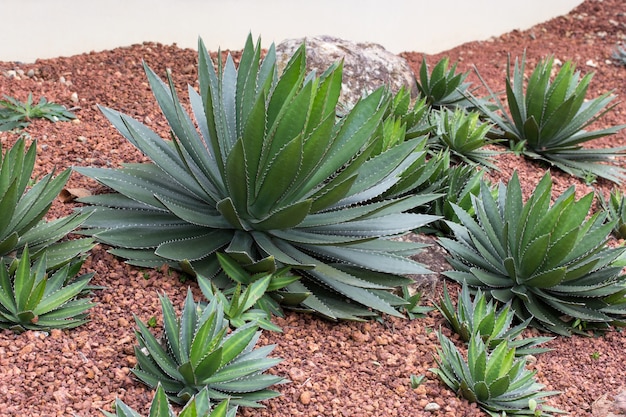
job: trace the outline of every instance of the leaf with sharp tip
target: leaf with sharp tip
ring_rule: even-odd
[[[314,97],[310,112],[309,121],[305,137],[320,123],[330,116],[335,117],[335,111],[341,90],[342,81],[343,61],[332,64],[320,77],[320,82]]]
[[[312,131],[307,133],[303,134],[303,150],[302,155],[301,168],[294,180],[291,190],[285,195],[281,201],[290,202],[300,197],[296,196],[305,196],[310,194],[312,188],[319,184],[310,184],[307,190],[304,185],[316,172],[318,167],[323,163],[332,143],[334,139],[335,121],[336,117],[334,113],[330,113],[315,126],[311,126]]]
[[[171,350],[173,355],[179,363],[183,363],[184,359],[181,353],[179,335],[180,329],[178,320],[172,304],[167,296],[158,294],[161,304],[163,320],[163,327],[169,347]]]
[[[527,247],[523,249],[519,263],[520,266],[519,271],[520,278],[524,278],[532,276],[542,264],[546,256],[550,241],[550,235],[546,234],[538,237],[529,243]]]
[[[150,356],[155,363],[160,368],[160,372],[164,373],[175,380],[181,380],[182,376],[177,369],[178,365],[174,359],[168,354],[151,333],[144,323],[135,316],[135,321],[138,328],[139,328],[137,336],[145,346],[148,351]]]
[[[122,134],[127,139],[147,156],[162,170],[199,196],[205,195],[206,193],[193,176],[187,170],[186,166],[172,145],[164,140],[146,126],[132,118],[110,109],[104,108],[99,108],[109,120]],[[88,168],[76,168],[76,170],[88,170]]]
[[[248,195],[251,195],[250,184],[251,179],[247,177],[247,173],[245,167],[247,163],[247,157],[242,140],[238,140],[231,149],[226,161],[225,174],[225,183],[227,187],[229,198],[242,216],[249,216],[248,209]]]
[[[159,382],[157,387],[155,395],[151,403],[149,413],[149,417],[169,417],[173,415],[173,413],[168,401],[167,396],[163,387]],[[130,417],[139,417],[139,415],[133,412],[133,413]],[[116,413],[117,411],[117,405],[116,407]]]
[[[42,272],[45,274],[45,254],[33,267],[32,272],[28,247],[25,246],[21,259],[12,261],[17,263],[13,280],[13,286],[15,295],[16,307],[17,312],[23,311],[34,286],[35,286],[38,276],[41,276]]]
[[[248,190],[248,199],[253,202],[257,188],[258,190],[257,182],[261,168],[260,164],[266,144],[266,134],[267,126],[265,100],[265,96],[261,95],[257,99],[250,111],[243,127],[242,142],[244,153],[247,157],[245,168],[246,172],[246,177],[250,183]]]
[[[403,256],[382,253],[377,251],[360,250],[356,248],[332,246],[298,245],[308,252],[320,255],[324,259],[330,259],[340,261],[349,265],[358,265],[363,269],[401,275],[404,274],[426,274],[433,273],[422,265]]]
[[[375,132],[384,114],[388,101],[384,101],[383,90],[379,89],[365,98],[359,101],[338,127],[337,134],[327,154],[327,158],[323,162],[316,172],[306,184],[304,188],[309,189],[327,179],[340,168],[349,161],[351,161],[350,167],[354,162],[352,160],[355,156],[360,154],[360,150],[370,141],[372,136]]]
[[[226,365],[236,358],[248,345],[257,333],[258,327],[255,323],[247,323],[247,324],[237,329],[228,335],[221,346],[222,350],[222,355],[221,366]]]
[[[283,146],[271,159],[257,180],[258,193],[250,203],[249,211],[255,215],[260,220],[273,210],[277,208],[276,204],[289,190],[292,187],[294,178],[300,170],[303,156],[303,144],[301,135],[296,135],[293,139]]]
[[[91,278],[91,275],[85,275],[85,276],[57,289],[53,293],[47,294],[46,291],[46,280],[41,280],[38,285],[41,291],[39,301],[37,296],[31,297],[32,303],[30,307],[37,315],[43,315],[67,306],[68,302],[81,293],[87,286]],[[58,275],[59,280],[63,278],[67,278],[66,273],[62,273]]]
[[[503,376],[508,374],[514,359],[514,349],[509,349],[507,343],[508,342],[502,342],[492,351],[488,358],[486,367],[485,380],[490,381],[494,381]]]
[[[18,197],[18,183],[16,178],[7,188],[3,195],[0,195],[0,213],[3,213],[0,217],[0,237],[4,239],[16,230],[7,228],[13,219],[13,215],[17,207]],[[10,249],[6,251],[0,251],[1,254],[7,253]]]
[[[198,323],[198,311],[196,303],[194,302],[193,295],[190,288],[188,288],[182,312],[179,321],[179,332],[178,336],[181,361],[179,362],[184,363],[189,361],[191,345],[196,331],[196,327]]]
[[[364,162],[359,171],[359,175],[351,191],[350,195],[362,193],[380,183],[386,179],[393,179],[393,182],[389,181],[388,187],[390,187],[399,180],[400,175],[407,169],[409,165],[417,159],[421,154],[415,151],[420,142],[419,140],[409,140],[395,146],[371,158]],[[402,166],[403,160],[407,162]],[[399,166],[404,169],[398,170]],[[362,200],[369,200],[369,198],[365,198]]]
[[[220,121],[219,126],[222,131],[221,140],[221,144],[224,148],[225,152],[228,154],[240,136],[240,132],[236,129],[238,128],[236,119],[237,115],[236,102],[237,72],[232,55],[228,53],[225,64],[221,70],[219,89],[220,104],[219,108],[220,114]]]
[[[256,46],[253,44],[252,37],[248,35],[244,48],[242,52],[238,68],[237,75],[236,110],[237,114],[236,121],[240,123],[247,120],[249,113],[255,102],[257,93],[256,84],[256,78],[259,71],[259,66],[261,50],[260,39],[257,39]],[[237,130],[240,132],[244,129],[239,125]]]
[[[237,262],[231,257],[221,253],[216,253],[217,257],[221,267],[229,278],[240,284],[248,285],[252,282],[252,278],[251,274],[247,271]]]
[[[157,221],[150,222],[148,218],[146,223],[135,226],[129,226],[116,228],[106,229],[104,231],[95,233],[95,237],[102,242],[115,246],[138,249],[149,248],[154,248],[164,243],[164,239],[184,239],[197,238],[206,234],[206,229],[185,223],[174,224]]]
[[[275,129],[275,123],[281,113],[286,111],[286,103],[290,103],[297,90],[304,79],[305,73],[305,47],[303,43],[294,53],[291,57],[277,83],[272,91],[267,109],[267,124],[270,133]]]
[[[46,175],[21,197],[18,202],[11,222],[8,227],[10,229],[24,232],[32,227],[41,219],[45,216],[52,202],[57,196],[65,185],[71,173],[71,169],[68,169],[52,179],[52,174]]]
[[[202,383],[211,377],[217,372],[221,365],[222,361],[222,348],[218,346],[218,348],[210,352],[205,354],[199,361],[196,366],[194,370],[197,379],[199,383]]]
[[[289,143],[298,137],[303,138],[303,133],[306,129],[311,103],[314,85],[317,81],[307,81],[296,93],[289,103],[284,103],[280,113],[273,126],[265,138],[264,143],[264,158],[261,162],[266,162],[260,165],[257,175],[263,181],[265,166],[271,166],[278,153]],[[257,188],[256,193],[260,193]]]

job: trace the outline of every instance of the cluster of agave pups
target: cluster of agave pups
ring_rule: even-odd
[[[547,393],[525,366],[524,355],[541,353],[550,337],[520,338],[527,325],[562,335],[624,324],[626,297],[624,247],[607,247],[608,235],[622,231],[624,200],[615,192],[605,204],[608,210],[589,216],[593,194],[576,201],[572,187],[552,202],[551,178],[546,174],[525,202],[517,175],[495,187],[482,178],[483,168],[493,168],[494,151],[483,147],[507,142],[513,151],[543,161],[574,175],[622,181],[624,168],[606,165],[625,152],[622,148],[591,150],[581,147],[582,142],[618,132],[623,125],[588,133],[583,129],[610,109],[611,95],[584,101],[591,76],[583,77],[567,62],[551,82],[552,58],[540,62],[524,89],[524,58],[507,78],[506,104],[490,90],[488,99],[477,99],[463,75],[442,59],[429,74],[424,60],[419,76],[420,99],[413,102],[405,89],[394,95],[381,88],[362,98],[354,107],[338,114],[342,77],[342,63],[334,64],[321,74],[307,73],[303,44],[279,75],[273,44],[262,58],[260,43],[248,37],[238,67],[230,55],[214,64],[201,40],[198,49],[199,90],[188,87],[189,113],[181,102],[169,71],[165,82],[145,64],[147,79],[172,132],[166,141],[142,123],[115,110],[102,107],[105,117],[151,161],[111,168],[74,167],[76,171],[110,188],[111,192],[79,199],[84,205],[74,215],[48,223],[41,219],[70,173],[48,176],[25,193],[34,162],[34,147],[25,154],[22,141],[6,154],[0,172],[1,207],[12,215],[0,219],[0,326],[18,329],[81,325],[91,304],[86,298],[74,298],[89,291],[90,274],[74,278],[94,240],[111,246],[110,252],[140,267],[159,267],[166,263],[196,278],[207,302],[195,302],[189,292],[179,317],[166,295],[160,295],[164,333],[159,341],[137,317],[136,377],[157,390],[149,416],[174,416],[168,401],[186,405],[180,416],[234,416],[238,406],[253,407],[278,394],[269,387],[286,381],[265,372],[281,360],[268,357],[273,346],[255,348],[260,328],[278,330],[270,318],[288,308],[314,312],[330,319],[360,320],[382,314],[415,317],[425,311],[407,291],[411,275],[431,272],[411,258],[425,246],[397,238],[414,231],[438,233],[453,268],[445,276],[463,285],[455,308],[446,289],[438,308],[468,345],[467,361],[443,333],[434,373],[446,384],[493,415],[545,415],[558,411],[544,404]],[[139,416],[120,400],[114,408],[117,416]],[[86,238],[57,242],[77,227]]]

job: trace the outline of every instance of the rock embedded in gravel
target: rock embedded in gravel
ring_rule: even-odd
[[[299,399],[299,401],[304,405],[309,405],[311,402],[311,393],[308,391],[304,391],[300,394]]]
[[[424,408],[424,410],[430,412],[437,411],[441,409],[441,406],[438,404],[434,402],[430,402],[432,403],[428,403]]]
[[[278,68],[284,68],[289,59],[300,45],[304,42],[306,43],[306,51],[307,69],[316,71],[319,76],[330,66],[334,63],[343,60],[343,81],[340,101],[348,107],[353,106],[365,93],[370,93],[379,87],[385,85],[390,87],[391,91],[396,92],[402,87],[407,88],[415,98],[417,94],[417,87],[414,75],[406,60],[388,51],[380,45],[373,43],[358,43],[330,36],[317,36],[311,37],[285,40],[276,46]]]

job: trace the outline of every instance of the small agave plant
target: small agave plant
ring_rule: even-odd
[[[488,123],[481,123],[479,120],[480,114],[477,112],[468,112],[464,109],[458,108],[453,111],[446,109],[433,113],[437,126],[435,134],[430,140],[430,145],[432,149],[449,149],[453,156],[463,163],[474,165],[480,165],[488,168],[497,169],[492,160],[498,152],[485,149],[485,146],[495,142],[486,137],[492,125]]]
[[[489,93],[491,101],[473,100],[475,105],[494,123],[500,131],[497,136],[510,142],[511,148],[529,157],[543,160],[572,175],[587,179],[594,176],[604,178],[619,184],[626,176],[626,169],[615,165],[615,158],[626,156],[626,147],[595,149],[585,148],[581,145],[591,140],[614,134],[623,129],[626,125],[614,126],[599,130],[587,131],[585,129],[612,109],[615,105],[609,105],[615,98],[610,91],[592,99],[585,98],[593,74],[588,74],[581,78],[573,63],[569,61],[564,63],[552,81],[551,76],[554,66],[553,56],[539,62],[526,83],[524,81],[525,55],[519,63],[516,58],[512,77],[510,58],[506,83],[506,104],[483,82]]]
[[[149,386],[154,388],[161,384],[171,401],[181,404],[188,402],[194,396],[206,388],[206,395],[212,400],[230,399],[230,404],[234,406],[260,407],[259,402],[280,395],[267,387],[285,382],[284,378],[262,373],[278,363],[280,359],[266,357],[275,347],[270,345],[254,349],[261,333],[256,323],[250,322],[229,333],[229,322],[224,317],[224,309],[219,300],[215,300],[204,306],[194,301],[189,289],[181,315],[177,317],[172,304],[165,294],[160,296],[164,326],[162,340],[157,340],[146,325],[135,316],[135,321],[138,328],[135,332],[139,345],[134,348],[138,366],[132,371],[137,378]]]
[[[224,306],[224,312],[232,327],[242,327],[248,322],[255,321],[262,329],[274,331],[282,331],[277,325],[271,322],[272,315],[283,316],[280,304],[297,305],[309,295],[305,294],[299,295],[283,291],[284,287],[298,280],[297,276],[290,274],[288,268],[282,268],[272,273],[262,272],[252,275],[233,259],[226,255],[218,253],[217,257],[227,278],[235,281],[236,285],[223,292],[218,289],[212,281],[201,275],[197,276],[199,286],[203,294],[209,302],[216,299]]]
[[[93,248],[93,240],[89,238],[59,241],[78,227],[90,215],[76,213],[69,216],[50,221],[43,220],[53,201],[65,185],[72,171],[67,170],[56,176],[50,172],[29,188],[36,157],[36,141],[26,151],[24,139],[20,138],[0,159],[0,256],[5,257],[5,261],[9,262],[16,257],[20,257],[25,247],[29,247],[31,259],[36,259],[46,253],[48,269],[55,269]]]
[[[145,69],[150,84],[172,131],[172,140],[165,140],[139,122],[112,109],[102,109],[114,126],[134,145],[150,158],[153,163],[131,164],[118,169],[75,168],[79,172],[93,178],[116,191],[83,199],[89,206],[82,211],[93,214],[85,224],[84,232],[115,248],[111,252],[138,266],[156,267],[168,263],[211,279],[221,271],[216,252],[224,252],[254,274],[289,266],[302,278],[284,289],[297,294],[311,294],[299,306],[331,318],[357,319],[382,313],[399,316],[396,307],[407,304],[388,290],[411,282],[402,275],[428,273],[424,266],[409,259],[422,246],[391,239],[438,219],[434,216],[408,213],[436,197],[429,195],[412,195],[391,199],[382,198],[382,194],[399,180],[399,175],[419,157],[417,140],[386,141],[398,144],[378,154],[372,154],[382,139],[381,124],[391,99],[382,88],[361,100],[342,119],[335,116],[341,85],[341,64],[333,65],[320,76],[306,73],[304,45],[297,50],[280,76],[277,72],[275,48],[271,45],[262,61],[260,40],[255,47],[249,36],[237,69],[231,57],[217,63],[217,72],[203,43],[199,43],[199,93],[189,86],[189,99],[195,124],[180,102],[170,75],[166,84],[146,65]]]
[[[83,259],[77,259],[54,271],[49,270],[47,262],[47,255],[45,251],[32,265],[28,245],[23,250],[20,259],[13,259],[9,265],[4,258],[0,264],[0,328],[7,328],[17,332],[22,332],[26,330],[47,330],[55,328],[73,328],[85,323],[87,319],[87,312],[93,305],[88,297],[76,298],[89,289],[88,284],[94,274],[77,275],[83,263]]]
[[[449,58],[445,57],[435,64],[430,74],[429,73],[425,57],[423,57],[422,63],[420,69],[419,80],[416,80],[419,92],[429,105],[435,108],[465,106],[471,105],[467,97],[471,83],[464,82],[470,72],[460,73],[456,73],[457,64],[455,63],[449,69]]]
[[[522,338],[521,336],[531,320],[529,319],[513,327],[514,314],[509,305],[504,306],[498,311],[492,300],[487,301],[485,296],[479,288],[472,301],[470,294],[469,287],[464,284],[459,295],[456,310],[450,298],[447,288],[444,283],[444,292],[440,304],[435,306],[448,321],[453,329],[463,341],[468,342],[474,334],[481,337],[489,348],[493,349],[505,340],[510,348],[514,348],[517,356],[535,355],[551,349],[535,347],[553,339],[553,337],[538,337]]]
[[[613,234],[617,239],[626,239],[626,198],[619,188],[614,188],[610,193],[608,201],[604,199],[602,194],[598,192],[598,198],[600,205],[607,215],[607,221],[614,223]]]
[[[189,400],[177,416],[169,403],[163,386],[159,383],[157,386],[156,392],[151,404],[148,417],[235,417],[237,411],[237,407],[229,407],[229,400],[224,400],[213,408],[209,399],[208,391],[205,387]],[[105,417],[142,417],[138,412],[134,410],[119,399],[115,400],[115,414],[101,410]]]
[[[622,66],[626,65],[626,49],[625,47],[618,44],[617,44],[614,49],[612,53],[611,58],[615,60],[616,61],[618,65],[622,65]]]
[[[534,379],[535,372],[526,369],[526,360],[515,356],[515,348],[508,346],[508,341],[504,341],[496,346],[494,350],[490,351],[481,336],[475,334],[470,337],[466,361],[453,343],[446,336],[439,332],[438,336],[441,347],[438,351],[438,356],[435,360],[438,367],[429,370],[435,374],[450,388],[461,395],[469,401],[476,403],[492,417],[504,415],[551,416],[547,413],[562,413],[562,411],[544,404],[546,397],[559,394],[553,391],[542,391],[544,387]]]
[[[77,117],[62,105],[47,101],[46,97],[41,97],[37,104],[33,104],[33,96],[30,92],[26,102],[22,102],[15,98],[5,95],[3,100],[0,100],[0,131],[7,131],[15,129],[22,129],[28,126],[32,119],[39,118],[44,118],[52,122],[63,121],[69,121]]]
[[[626,315],[626,275],[621,274],[623,263],[620,259],[625,252],[626,248],[610,248],[606,244],[614,224],[605,222],[603,212],[588,216],[593,199],[593,192],[579,200],[575,200],[574,187],[570,187],[551,204],[552,181],[548,173],[541,179],[528,201],[524,204],[518,176],[515,172],[508,185],[500,184],[497,198],[485,184],[481,184],[480,196],[472,199],[475,217],[459,207],[452,205],[462,224],[448,223],[456,239],[441,238],[440,243],[451,255],[449,261],[454,269],[445,273],[447,277],[484,292],[487,297],[509,305],[521,321],[532,319],[531,325],[566,336],[576,329],[574,325],[579,320],[587,323],[588,327],[605,328],[611,324],[622,324]]]
[[[413,139],[422,136],[428,135],[435,127],[429,120],[429,116],[432,110],[428,104],[426,98],[424,98],[413,101],[410,94],[410,91],[402,87],[391,100],[385,119],[392,117],[398,119],[401,124],[405,126],[405,132],[404,139]],[[411,106],[411,101],[414,104]]]

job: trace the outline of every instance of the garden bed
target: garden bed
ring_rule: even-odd
[[[445,321],[437,311],[413,321],[384,317],[381,321],[332,323],[311,315],[287,312],[286,316],[275,320],[284,333],[263,333],[261,344],[276,343],[274,355],[285,360],[270,371],[292,380],[277,388],[283,395],[266,403],[266,409],[240,411],[244,416],[462,416],[483,415],[482,411],[446,388],[428,369],[435,366],[433,355],[438,345],[436,330],[440,328],[449,336]],[[16,334],[9,331],[0,332],[0,414],[10,416],[98,416],[101,409],[109,410],[116,396],[145,415],[153,394],[128,371],[136,364],[133,313],[144,321],[161,315],[157,292],[166,292],[175,305],[181,306],[188,286],[200,297],[196,283],[169,271],[147,270],[131,267],[106,252],[106,247],[96,246],[83,268],[96,274],[91,284],[102,286],[92,297],[99,304],[90,310],[90,322],[73,330]],[[117,167],[121,162],[139,162],[145,159],[111,126],[96,106],[108,106],[138,119],[166,138],[169,129],[155,102],[141,66],[143,59],[160,75],[170,67],[180,91],[196,82],[196,53],[192,50],[147,42],[139,45],[61,58],[41,60],[31,64],[0,62],[0,93],[24,100],[29,92],[75,109],[77,121],[56,123],[36,119],[25,131],[38,145],[36,175],[73,166]],[[435,56],[426,56],[429,64],[446,55],[464,71],[475,65],[484,79],[496,90],[503,89],[507,68],[507,54],[518,58],[526,51],[527,68],[532,69],[538,60],[553,53],[559,61],[573,60],[582,72],[596,72],[587,96],[595,97],[609,90],[626,98],[626,66],[618,66],[610,57],[617,41],[626,39],[626,13],[621,0],[587,0],[569,14],[524,31],[515,31],[487,41],[468,43]],[[611,331],[601,337],[561,337],[546,344],[554,350],[537,356],[530,366],[537,371],[537,381],[563,394],[548,399],[549,404],[577,416],[591,416],[594,402],[603,397],[610,399],[626,389],[626,331]],[[508,153],[496,157],[499,171],[490,173],[491,180],[508,179],[517,169],[527,196],[543,175],[547,166]],[[575,184],[578,197],[596,189],[607,195],[613,185],[602,179],[591,185],[553,169],[554,195]],[[591,128],[598,128],[626,123],[626,103],[621,103]],[[439,273],[446,265],[440,248],[431,248],[422,255],[422,261]],[[591,144],[598,147],[626,145],[626,130]],[[73,173],[67,188],[99,189],[95,182]],[[52,218],[72,213],[75,204],[56,201],[48,215]],[[442,284],[424,288],[427,305],[438,300]],[[418,52],[402,53],[417,73],[423,55]],[[1,131],[0,138],[3,150],[13,144],[18,135]],[[412,390],[409,379],[411,374],[427,376],[424,384]],[[474,74],[469,79],[477,84]]]

